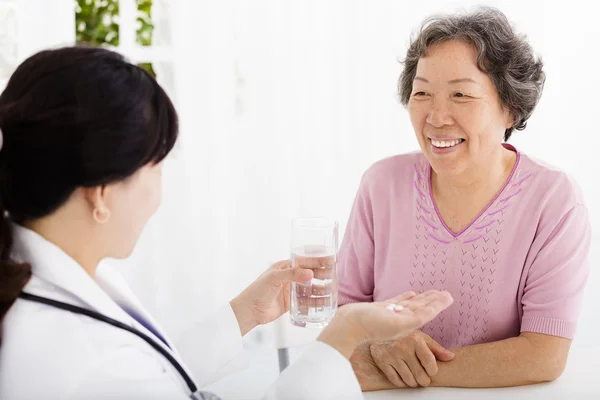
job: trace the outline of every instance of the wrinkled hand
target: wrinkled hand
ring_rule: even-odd
[[[370,346],[366,344],[357,347],[350,358],[350,362],[354,373],[360,385],[362,391],[370,391],[392,389],[397,387],[391,382],[376,364],[371,355]]]
[[[443,347],[425,333],[415,330],[408,337],[396,341],[370,344],[370,352],[374,363],[385,375],[388,380],[398,387],[428,387],[431,383],[431,378],[437,374],[438,370],[437,360],[444,361],[449,361],[454,358],[454,354]]]
[[[290,259],[275,263],[270,267],[239,295],[230,302],[231,306],[235,313],[243,335],[257,325],[264,324],[271,322],[279,317],[289,310],[290,292],[290,282],[295,282],[299,283],[310,281],[313,277],[313,273],[310,269],[296,268],[292,268]]]

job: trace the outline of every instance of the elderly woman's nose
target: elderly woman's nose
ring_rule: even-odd
[[[440,100],[434,100],[430,102],[430,106],[428,110],[426,122],[431,125],[435,127],[441,127],[445,125],[451,125],[453,120],[449,111],[448,105],[446,101]]]

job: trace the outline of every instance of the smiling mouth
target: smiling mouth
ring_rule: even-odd
[[[456,146],[464,142],[464,139],[446,140],[437,140],[429,138],[433,146],[437,148],[448,148]]]

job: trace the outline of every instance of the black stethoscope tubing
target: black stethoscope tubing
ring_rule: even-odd
[[[50,306],[77,314],[81,314],[124,330],[134,334],[142,339],[167,359],[179,373],[185,381],[192,394],[196,392],[197,388],[193,381],[176,359],[158,343],[145,334],[121,322],[96,312],[70,304],[23,292],[18,295],[23,299],[44,304]]]

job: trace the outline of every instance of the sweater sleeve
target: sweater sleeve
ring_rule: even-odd
[[[533,261],[526,278],[522,300],[523,314],[521,325],[521,332],[534,332],[573,339],[589,273],[588,261],[591,239],[591,228],[586,207],[580,203],[566,213],[553,229]]]
[[[373,302],[374,280],[374,251],[373,228],[373,212],[366,179],[364,175],[352,207],[339,254],[338,272],[339,286],[339,305],[355,302]]]

